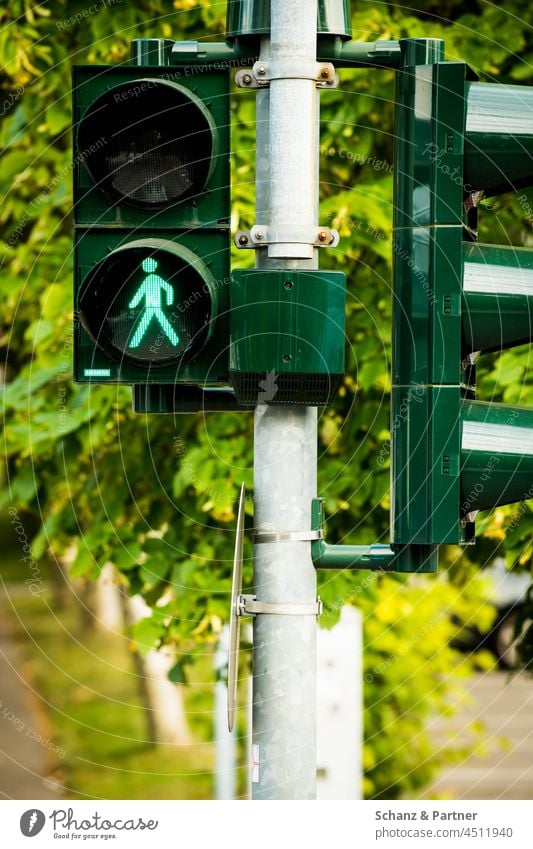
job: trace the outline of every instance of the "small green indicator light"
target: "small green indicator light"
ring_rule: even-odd
[[[141,316],[134,335],[128,348],[138,348],[151,322],[155,318],[159,323],[162,330],[172,345],[177,346],[179,342],[179,338],[162,310],[162,292],[166,293],[167,306],[171,306],[174,301],[174,292],[172,286],[155,272],[158,264],[154,258],[148,258],[142,261],[142,267],[147,276],[127,306],[131,309],[137,307],[144,298],[145,308]]]
[[[111,377],[111,369],[84,369],[84,377]]]

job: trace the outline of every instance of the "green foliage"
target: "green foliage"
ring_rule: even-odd
[[[4,237],[0,246],[1,344],[5,353],[4,440],[8,470],[0,495],[2,503],[40,516],[40,528],[33,542],[33,556],[61,557],[74,547],[73,574],[95,578],[108,560],[115,564],[129,593],[141,593],[154,612],[132,631],[141,650],[171,643],[180,659],[173,671],[176,681],[185,679],[184,659],[193,662],[197,650],[216,640],[228,612],[236,497],[242,479],[252,489],[252,423],[249,415],[133,417],[126,388],[74,387],[70,379],[72,354],[70,64],[125,62],[131,37],[161,36],[187,39],[224,32],[225,4],[193,0],[175,0],[173,13],[162,0],[117,4],[83,16],[84,4],[58,0],[38,7],[25,0],[12,0],[0,13],[0,89],[7,106],[0,129],[0,223]],[[324,265],[348,274],[347,374],[334,406],[320,414],[319,492],[325,496],[330,541],[370,542],[388,539],[389,481],[389,391],[393,112],[393,72],[343,71],[341,88],[322,95],[321,178],[321,220],[341,230],[341,250],[324,253]],[[327,626],[333,625],[344,602],[356,603],[365,611],[366,655],[367,794],[390,798],[415,792],[447,755],[434,756],[424,724],[432,712],[445,710],[457,675],[472,668],[447,646],[453,633],[451,615],[464,622],[474,615],[482,593],[464,556],[452,549],[446,555],[452,571],[426,583],[344,574],[320,582]],[[500,8],[480,1],[477,15],[468,3],[413,3],[409,11],[393,4],[355,4],[354,37],[360,40],[421,35],[446,38],[449,57],[465,58],[483,78],[530,83],[531,33],[521,21],[520,0]],[[236,90],[232,111],[234,224],[253,224],[254,184],[254,96]],[[480,395],[488,399],[532,403],[529,349],[490,357],[481,372]],[[513,524],[513,510],[500,509],[486,518],[486,542],[468,557],[492,557],[508,531],[508,558],[531,566],[533,513],[526,506],[520,523]],[[531,226],[518,199],[506,197],[487,204],[482,215],[482,236],[500,242],[502,230],[517,244],[527,244]],[[252,263],[252,253],[234,254],[234,263]],[[519,60],[505,44],[520,52]]]

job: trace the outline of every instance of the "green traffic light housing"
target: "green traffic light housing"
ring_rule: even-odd
[[[168,63],[173,42],[154,40],[134,42],[133,54],[147,66],[75,67],[73,72],[75,239],[75,378],[78,382],[171,385],[181,383],[192,388],[228,385],[229,225],[229,70],[210,66],[200,74],[194,66],[171,67]]]
[[[476,400],[476,362],[480,355],[533,341],[533,252],[523,248],[477,244],[476,233],[480,198],[533,184],[533,88],[479,83],[465,63],[441,61],[443,54],[408,40],[400,43],[408,64],[399,72],[397,84],[394,229],[392,441],[392,543],[408,545],[473,542],[476,512],[533,496],[533,411]]]
[[[80,289],[77,302],[77,311],[82,325],[95,344],[111,358],[122,364],[163,367],[173,364],[176,370],[202,348],[211,335],[216,318],[217,297],[215,280],[206,265],[189,249],[178,243],[157,239],[140,239],[126,244],[110,252],[89,272]]]
[[[480,355],[533,341],[533,252],[523,248],[477,244],[477,218],[480,198],[533,185],[533,88],[479,83],[465,63],[444,61],[444,43],[437,39],[405,39],[399,42],[401,61],[397,74],[393,262],[393,341],[391,419],[391,545],[328,545],[322,537],[323,505],[319,499],[312,504],[313,527],[319,536],[312,544],[313,561],[318,568],[411,572],[436,572],[439,543],[472,543],[475,539],[475,519],[478,511],[533,497],[533,410],[476,400],[476,362]]]

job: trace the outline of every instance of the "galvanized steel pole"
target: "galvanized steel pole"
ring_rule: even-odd
[[[316,61],[317,0],[271,0],[271,37],[263,39],[260,59],[276,71],[268,89],[257,92],[257,222],[282,229],[288,225],[318,226],[318,129],[319,97],[314,79],[296,77],[293,70],[298,63],[304,69]],[[311,615],[262,615],[255,616],[253,632],[253,756],[252,791],[254,799],[312,799],[316,796],[316,619]],[[255,411],[254,524],[259,531],[304,531],[311,528],[311,501],[316,495],[317,441],[317,408],[259,405]],[[316,574],[308,541],[256,544],[254,558],[254,592],[262,602],[311,603],[316,600]],[[317,269],[319,252],[312,245],[295,247],[288,242],[256,251],[257,267]]]

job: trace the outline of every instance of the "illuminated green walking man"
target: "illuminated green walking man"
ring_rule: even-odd
[[[136,308],[144,297],[145,307],[129,347],[134,348],[139,346],[151,322],[155,317],[172,345],[176,346],[180,343],[178,338],[162,309],[162,291],[166,293],[167,306],[172,306],[174,299],[174,290],[164,279],[155,273],[158,263],[152,258],[148,258],[142,261],[142,269],[148,274],[128,305],[130,309]]]

